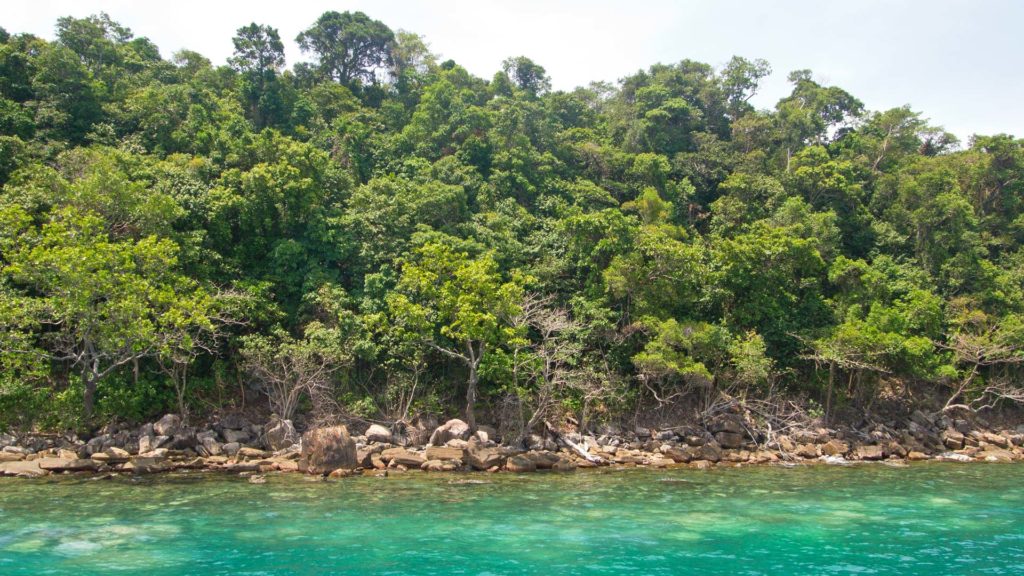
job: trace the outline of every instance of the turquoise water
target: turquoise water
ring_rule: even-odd
[[[0,480],[0,575],[176,574],[726,574],[759,575],[826,574],[1024,574],[1024,465],[923,464],[905,468],[882,466],[651,471],[635,470],[523,475],[412,475],[315,483],[296,475],[270,476],[266,484],[249,484],[245,479],[202,474],[97,481],[82,479]]]

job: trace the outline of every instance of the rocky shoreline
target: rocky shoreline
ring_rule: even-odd
[[[76,474],[106,477],[192,470],[246,475],[254,483],[265,481],[265,474],[293,472],[331,478],[359,475],[387,475],[409,471],[440,472],[476,471],[521,473],[545,470],[564,472],[604,466],[707,469],[711,467],[811,463],[838,464],[871,461],[899,462],[933,460],[964,462],[1010,462],[1024,460],[1024,427],[997,430],[981,422],[915,411],[905,423],[879,423],[860,429],[849,426],[794,429],[772,437],[760,432],[738,412],[720,415],[705,426],[680,426],[662,429],[606,427],[597,434],[549,431],[545,436],[532,435],[519,446],[500,445],[495,429],[483,425],[473,432],[465,422],[455,419],[439,425],[424,419],[395,431],[374,423],[355,435],[342,425],[309,429],[300,436],[290,421],[276,419],[261,425],[231,414],[201,428],[186,426],[173,414],[137,428],[109,425],[87,441],[74,435],[0,434],[0,476],[37,477],[59,474]]]

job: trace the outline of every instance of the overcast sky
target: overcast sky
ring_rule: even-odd
[[[292,39],[326,10],[360,10],[396,29],[405,29],[425,36],[433,51],[459,63],[475,74],[489,79],[507,56],[525,55],[546,67],[556,89],[569,89],[596,80],[615,80],[657,62],[670,63],[689,58],[721,67],[733,55],[768,59],[775,71],[753,103],[768,108],[789,91],[785,78],[790,70],[810,68],[821,82],[842,86],[875,111],[906,104],[964,139],[974,133],[988,134],[1005,132],[1024,137],[1024,0],[807,0],[692,1],[676,0],[522,0],[491,2],[482,0],[250,1],[182,0],[143,2],[124,0],[20,0],[0,3],[0,24],[10,32],[29,32],[52,39],[56,19],[67,14],[80,17],[103,11],[135,32],[156,42],[165,58],[183,47],[195,50],[222,64],[231,53],[234,30],[253,21],[277,27],[286,43],[289,65],[304,58]]]

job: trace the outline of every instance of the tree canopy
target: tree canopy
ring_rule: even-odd
[[[57,20],[55,41],[4,31],[0,41],[0,424],[69,427],[111,418],[143,418],[169,409],[200,414],[267,397],[267,409],[298,418],[332,408],[369,418],[405,418],[416,412],[463,413],[471,421],[500,419],[504,407],[519,405],[529,427],[555,415],[615,418],[653,404],[699,401],[712,395],[783,395],[834,409],[867,407],[876,398],[923,391],[949,406],[976,408],[1018,398],[1024,353],[1024,141],[1008,134],[978,135],[963,143],[908,106],[874,112],[848,92],[802,69],[788,75],[792,90],[772,108],[757,109],[752,98],[772,69],[766,61],[738,56],[716,66],[690,60],[653,65],[612,83],[556,91],[542,63],[511,55],[488,80],[432,53],[426,39],[355,12],[326,12],[297,36],[309,60],[288,65],[278,29],[254,22],[237,28],[232,57],[220,64],[186,49],[166,59],[152,43],[105,15]]]

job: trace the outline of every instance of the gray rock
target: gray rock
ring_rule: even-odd
[[[525,472],[533,472],[537,469],[536,464],[532,459],[524,455],[517,455],[508,458],[505,465],[505,469],[510,472],[520,473]]]
[[[137,456],[132,458],[127,465],[128,469],[136,474],[144,474],[160,472],[171,468],[164,458],[160,456],[146,457],[141,457]]]
[[[172,437],[178,432],[181,425],[181,419],[178,415],[172,414],[167,414],[158,421],[153,424],[154,433],[159,436],[165,436]]]
[[[401,465],[410,468],[420,468],[427,459],[404,448],[399,447],[385,450],[381,452],[380,456],[383,461],[387,462],[392,466]]]
[[[139,438],[138,445],[138,452],[143,453],[148,452],[156,448],[154,438],[152,435],[144,435]]]
[[[285,449],[299,442],[300,438],[291,421],[275,419],[268,423],[264,430],[264,436],[268,448],[273,451],[277,451]]]
[[[947,452],[939,455],[936,459],[945,461],[966,462],[972,462],[973,460],[969,455],[953,452]]]
[[[492,426],[482,424],[477,426],[477,433],[483,433],[487,435],[487,440],[498,441],[498,433],[496,429]]]
[[[739,448],[743,445],[744,439],[744,434],[723,430],[715,433],[715,438],[719,445],[727,449],[732,449]]]
[[[696,460],[703,460],[715,463],[721,461],[722,457],[721,449],[717,442],[710,442],[698,447],[691,448],[691,461]]]
[[[225,415],[220,419],[219,424],[222,428],[234,429],[236,430],[248,427],[250,424],[249,420],[239,413],[230,413]]]
[[[244,443],[249,442],[250,436],[247,430],[238,430],[225,428],[220,432],[226,443]]]
[[[733,416],[717,418],[711,425],[710,430],[713,433],[725,432],[742,435],[746,433],[746,431],[744,427],[737,417]]]
[[[203,436],[200,442],[199,446],[205,451],[207,456],[217,456],[224,453],[222,446],[216,439],[214,436]],[[237,452],[240,446],[236,442],[233,454]]]
[[[964,434],[954,429],[947,429],[941,435],[941,439],[946,448],[953,450],[957,450],[963,448],[965,443],[965,438]]]
[[[237,442],[231,442],[221,445],[222,454],[230,457],[237,455],[241,448],[241,445]]]
[[[460,448],[450,447],[443,447],[431,446],[426,449],[424,456],[426,460],[436,460],[440,461],[451,460],[464,460],[465,458],[464,450]]]
[[[368,442],[388,443],[392,443],[392,434],[390,430],[379,424],[373,424],[366,430],[365,435]]]
[[[496,466],[500,466],[505,459],[500,449],[491,447],[486,447],[475,438],[470,440],[465,451],[466,457],[466,462],[476,470],[486,470]]]
[[[464,421],[457,419],[452,419],[435,429],[430,438],[429,444],[435,446],[444,446],[449,440],[457,438],[465,440],[469,438],[470,432],[470,428]]]

